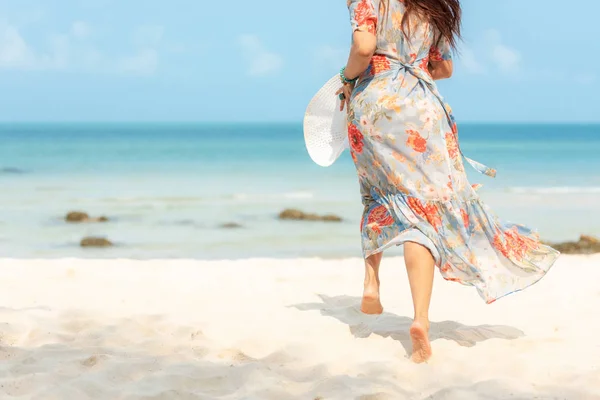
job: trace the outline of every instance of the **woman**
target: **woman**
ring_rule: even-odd
[[[453,70],[451,51],[460,36],[461,10],[459,0],[348,0],[353,32],[353,42],[348,62],[340,74],[343,86],[338,93],[348,111],[348,130],[352,157],[357,169],[364,208],[361,228],[366,270],[361,311],[376,315],[383,311],[379,298],[379,267],[384,249],[402,243],[414,307],[414,321],[410,329],[413,346],[412,360],[416,362],[426,362],[432,354],[428,337],[429,323],[428,316],[435,266],[439,268],[444,279],[475,287],[487,304],[534,284],[546,274],[559,255],[557,251],[540,243],[539,237],[524,226],[502,223],[481,200],[467,180],[453,116],[436,88],[435,80],[449,78]],[[494,177],[496,172],[470,159],[464,159],[478,171]]]

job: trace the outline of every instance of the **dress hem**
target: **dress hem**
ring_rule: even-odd
[[[375,204],[385,207],[394,220],[392,224],[378,227],[379,231],[375,237],[367,233],[371,245],[376,243],[377,247],[366,250],[368,244],[363,242],[363,255],[365,259],[373,255],[380,253],[393,246],[398,246],[408,242],[414,242],[427,248],[434,258],[436,266],[444,280],[461,283],[466,286],[475,287],[486,304],[491,304],[503,297],[523,290],[535,284],[544,277],[560,256],[560,252],[542,243],[537,233],[523,226],[514,224],[505,225],[488,212],[477,194],[464,200],[458,196],[452,196],[447,200],[427,200],[401,193],[380,196],[372,187],[371,194]],[[486,268],[458,255],[457,251],[448,249],[446,245],[450,238],[444,235],[444,231],[462,229],[453,227],[451,219],[464,210],[468,221],[482,228],[479,240],[485,237],[485,242],[490,244],[488,256],[497,259],[498,265],[504,265],[505,271]],[[520,240],[527,241],[530,246],[517,255],[510,253],[512,244],[507,242],[498,244],[489,235],[499,233],[516,232]],[[434,215],[420,216],[411,208],[410,197],[430,204],[436,203]],[[462,247],[476,253],[478,244],[470,240],[475,237],[470,224],[462,235],[457,232],[462,238]],[[504,282],[502,277],[512,268],[519,268],[523,273],[518,273],[512,283]],[[439,218],[439,228],[433,225],[430,218]],[[363,227],[363,235],[369,229],[368,225]],[[417,236],[410,236],[410,232],[416,232]],[[428,229],[420,229],[425,225]],[[402,228],[397,232],[393,231]]]

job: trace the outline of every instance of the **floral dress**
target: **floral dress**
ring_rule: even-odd
[[[480,172],[493,177],[496,171],[463,156],[458,143],[458,132],[450,107],[444,102],[427,68],[429,61],[451,60],[450,46],[429,24],[412,16],[409,24],[410,40],[402,32],[402,20],[405,8],[400,0],[348,0],[352,30],[369,31],[377,36],[377,49],[367,70],[360,76],[350,101],[348,127],[351,154],[357,170],[364,209],[361,225],[362,247],[365,258],[392,246],[409,241],[419,243],[430,250],[444,279],[475,287],[482,298],[488,303],[532,285],[545,275],[559,256],[558,251],[541,243],[538,236],[526,227],[501,221],[482,201],[476,192],[478,186],[468,183],[463,160]]]

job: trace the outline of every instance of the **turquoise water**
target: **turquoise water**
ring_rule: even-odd
[[[214,258],[319,256],[323,257],[360,256],[358,222],[362,210],[353,163],[347,153],[331,168],[321,168],[312,163],[304,149],[301,124],[202,125],[195,124],[0,124],[0,257],[53,257]],[[526,224],[538,229],[543,237],[550,240],[574,239],[581,233],[600,234],[600,125],[461,125],[460,142],[466,155],[499,170],[495,180],[470,171],[471,182],[484,183],[481,196],[505,219]],[[322,213],[334,213],[346,218],[342,224],[283,222],[276,219],[278,212],[287,207]],[[108,224],[66,225],[61,218],[70,210],[83,210],[94,215],[106,215],[112,219]],[[78,247],[79,240],[86,235],[106,236],[117,244],[113,249],[83,250]],[[238,222],[244,228],[233,230],[221,229],[220,224]]]

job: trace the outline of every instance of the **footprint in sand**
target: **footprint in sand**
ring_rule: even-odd
[[[244,363],[253,362],[257,360],[247,355],[241,351],[236,349],[228,349],[223,351],[217,356],[220,358],[228,359],[239,363]]]
[[[100,362],[108,358],[108,356],[104,355],[94,355],[87,358],[81,362],[82,365],[88,367],[93,367],[96,365]]]

